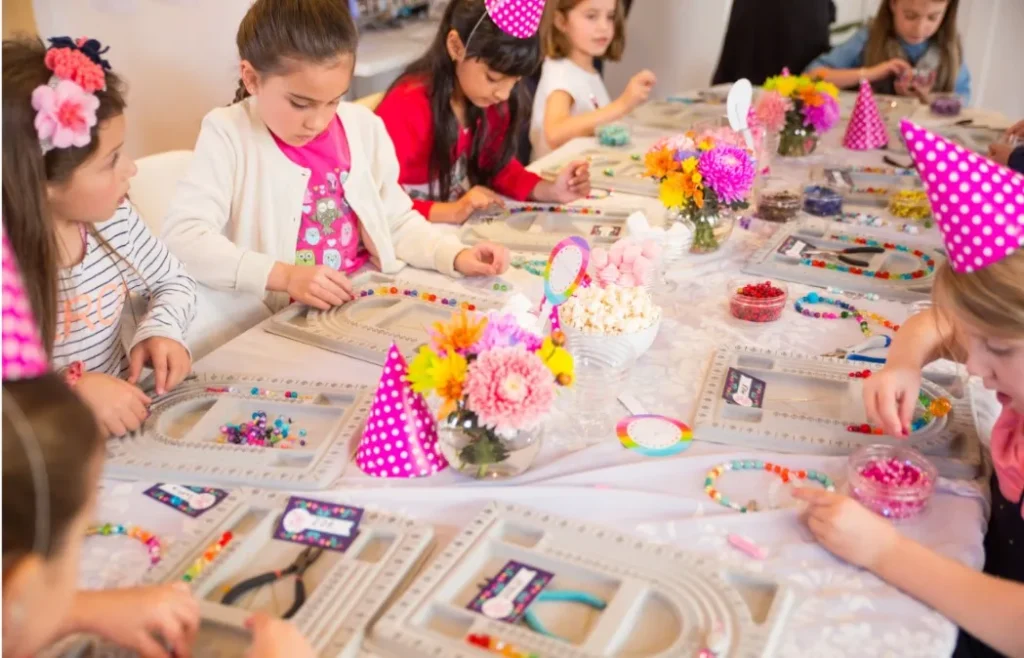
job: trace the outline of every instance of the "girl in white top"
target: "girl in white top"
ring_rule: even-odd
[[[534,158],[541,157],[576,137],[593,136],[598,126],[620,119],[648,99],[656,78],[650,70],[644,70],[633,76],[621,96],[612,102],[594,63],[595,58],[618,61],[624,49],[624,10],[620,0],[549,0],[542,28],[542,41],[546,57],[534,99],[530,135]]]
[[[447,228],[431,225],[412,208],[411,200],[398,183],[398,166],[394,148],[381,120],[365,107],[339,101],[351,83],[358,32],[345,5],[334,0],[256,0],[243,19],[237,37],[241,61],[241,79],[235,105],[211,111],[204,120],[190,167],[179,186],[165,222],[165,241],[198,280],[212,287],[259,295],[275,311],[292,299],[323,310],[353,299],[348,277],[369,259],[387,274],[407,264],[448,274],[497,275],[508,267],[508,252],[502,247],[484,242],[468,249]]]

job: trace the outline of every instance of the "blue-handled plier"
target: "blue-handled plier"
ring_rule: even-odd
[[[856,361],[872,363],[884,364],[887,359],[876,357],[867,356],[862,353],[875,349],[884,349],[889,347],[892,341],[891,337],[887,335],[879,334],[851,347],[838,349],[825,355],[826,356],[840,357],[850,361]]]

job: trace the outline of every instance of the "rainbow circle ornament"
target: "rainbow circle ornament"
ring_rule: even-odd
[[[645,414],[626,417],[619,421],[616,429],[618,437],[624,447],[649,457],[665,457],[677,454],[687,449],[691,444],[693,437],[692,430],[685,424],[678,420],[661,415]]]
[[[553,305],[559,305],[568,300],[584,280],[589,263],[590,253],[590,244],[580,236],[570,236],[559,242],[552,251],[543,274],[545,298]]]

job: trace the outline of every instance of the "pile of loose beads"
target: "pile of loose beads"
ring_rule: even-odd
[[[220,427],[219,443],[229,443],[239,445],[287,449],[294,447],[296,441],[288,439],[291,431],[292,419],[279,416],[272,424],[268,423],[268,417],[266,411],[257,411],[252,414],[252,422],[244,422],[240,424],[225,424]],[[305,446],[306,442],[304,438],[308,432],[304,429],[298,429],[299,445]]]
[[[136,540],[144,544],[149,555],[151,567],[156,565],[162,560],[162,546],[158,537],[153,533],[133,525],[105,523],[91,528],[86,532],[86,536],[125,536]]]
[[[598,143],[603,146],[611,146],[615,147],[628,145],[631,139],[628,127],[622,124],[608,124],[600,127],[597,132]]]
[[[767,192],[760,195],[757,206],[757,216],[764,220],[774,222],[786,222],[794,218],[800,210],[802,203],[802,198],[797,194],[788,190],[782,190],[774,192]]]
[[[243,392],[253,397],[272,399],[298,400],[302,402],[311,402],[317,400],[317,395],[313,394],[301,394],[297,391],[288,390],[284,391],[277,391],[256,387],[252,387],[247,389],[231,386],[221,387],[207,387],[205,390],[210,393],[227,393],[234,394]]]
[[[873,371],[867,369],[860,371],[854,371],[849,373],[848,376],[851,378],[858,378],[865,379],[870,377]]]
[[[927,506],[934,482],[927,472],[909,459],[901,459],[891,457],[874,457],[855,467],[851,475],[850,490],[851,496],[878,514],[888,518],[899,519],[907,519],[917,515]],[[922,463],[927,463],[921,456]]]
[[[895,331],[899,331],[899,326],[880,315],[872,312],[859,310],[849,303],[841,300],[824,297],[813,291],[795,302],[795,309],[804,316],[825,319],[846,319],[852,317],[858,322],[862,333],[866,336],[872,336],[868,323],[868,319],[872,320],[886,328]],[[832,305],[841,309],[840,313],[813,311],[805,305],[819,303]]]
[[[890,190],[887,188],[869,186],[867,187],[854,187],[850,189],[850,195],[866,195],[878,197],[884,196],[888,196]]]
[[[909,273],[895,274],[885,271],[877,271],[865,269],[840,263],[834,263],[823,260],[806,258],[800,261],[803,265],[887,280],[909,280],[921,278],[934,272],[936,265],[934,259],[919,249],[913,249],[909,247],[888,242],[883,243],[875,240],[859,237],[837,234],[828,237],[837,241],[873,247],[877,247],[911,254],[921,259],[926,267]]]
[[[765,281],[757,284],[748,284],[735,290],[729,301],[731,314],[738,319],[754,322],[769,322],[778,320],[781,316],[785,306],[787,292],[770,281]]]
[[[365,289],[360,291],[360,297],[368,297],[376,295],[385,296],[396,296],[400,295],[415,298],[432,303],[439,303],[446,306],[457,307],[472,311],[477,309],[475,305],[464,301],[460,303],[456,298],[439,298],[435,293],[422,292],[412,289],[400,289],[396,287],[391,287],[383,286],[377,289]]]
[[[511,658],[539,658],[539,654],[531,651],[520,649],[513,645],[498,638],[485,634],[476,634],[472,633],[466,636],[466,641],[471,645]]]
[[[223,550],[233,539],[233,533],[230,531],[225,531],[217,541],[204,551],[202,555],[188,568],[182,577],[182,581],[187,582],[191,582],[197,578],[206,568]]]
[[[932,217],[932,209],[925,191],[920,189],[902,189],[893,194],[889,202],[888,210],[892,215],[903,219],[926,220]]]
[[[733,460],[716,466],[708,471],[704,484],[704,489],[707,495],[720,504],[743,513],[750,511],[757,511],[757,505],[755,501],[751,501],[746,505],[739,504],[722,495],[715,487],[716,480],[726,471],[734,471],[751,470],[769,472],[779,476],[785,484],[793,480],[805,480],[818,482],[828,491],[835,491],[835,484],[827,475],[811,470],[794,470],[775,464],[758,460]]]
[[[843,199],[841,195],[833,189],[822,186],[815,185],[806,187],[804,191],[804,210],[808,213],[816,216],[825,217],[829,217],[841,215],[843,206]]]

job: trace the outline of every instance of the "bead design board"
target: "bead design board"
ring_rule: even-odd
[[[582,159],[589,160],[590,166],[591,184],[593,188],[632,194],[654,198],[658,198],[658,182],[644,175],[643,150],[628,150],[635,147],[625,147],[618,149],[611,147],[593,147],[566,157],[561,161],[542,170],[541,175],[553,179],[570,162]]]
[[[758,574],[728,569],[710,559],[610,529],[511,504],[491,503],[429,565],[373,628],[369,646],[379,654],[409,658],[475,658],[483,654],[465,641],[468,634],[486,634],[546,658],[593,658],[609,656],[696,657],[711,630],[719,625],[728,648],[717,655],[735,658],[774,656],[793,602],[794,591]],[[602,612],[573,602],[536,602],[530,607],[547,629],[562,639],[554,638],[471,611],[466,606],[479,591],[480,582],[496,574],[510,559],[555,574],[545,591],[567,590],[589,594],[607,603]]]
[[[431,285],[425,285],[376,273],[357,277],[353,282],[357,297],[353,301],[324,312],[297,304],[291,305],[271,318],[265,329],[270,333],[382,366],[393,342],[408,359],[412,357],[416,348],[428,341],[428,329],[435,322],[448,320],[453,312],[460,308],[483,311],[501,308],[505,293],[456,292]]]
[[[900,169],[892,167],[878,167],[868,171],[858,168],[829,167],[823,170],[824,179],[842,194],[846,204],[886,206],[892,193],[902,189],[922,189],[922,184],[915,169]]]
[[[787,251],[784,246],[791,238],[820,249],[839,250],[862,245],[856,243],[857,239],[876,240],[885,244],[890,241],[851,226],[847,227],[828,220],[806,218],[780,227],[748,260],[742,269],[744,273],[821,287],[832,286],[845,290],[862,293],[875,293],[886,299],[905,302],[929,300],[935,271],[928,271],[922,258],[914,255],[912,250],[919,250],[933,260],[936,270],[945,259],[942,252],[920,240],[915,240],[909,235],[892,236],[892,243],[907,250],[887,249],[882,254],[855,254],[854,258],[868,262],[867,270],[889,272],[893,278],[880,278],[857,273],[804,264],[805,257],[795,251]],[[904,279],[896,277],[909,274],[924,269],[924,274],[918,278]],[[826,260],[838,266],[844,265],[836,260]],[[807,258],[819,259],[820,255]]]
[[[368,630],[386,606],[421,565],[433,544],[433,528],[385,511],[365,509],[358,527],[358,536],[345,552],[326,550],[304,575],[308,598],[291,619],[319,656],[326,658],[356,658],[364,655],[360,649]],[[289,577],[242,596],[233,606],[219,603],[226,589],[247,579],[288,566],[306,546],[272,537],[290,497],[285,493],[250,491],[245,503],[233,507],[210,534],[211,542],[228,530],[235,535],[218,556],[190,583],[194,594],[200,601],[202,620],[193,655],[197,658],[241,658],[251,641],[243,623],[256,610],[278,617],[294,602],[294,577]],[[207,546],[203,545],[182,560],[161,570],[166,582],[177,581]],[[107,645],[92,654],[100,658],[119,658],[134,655]]]
[[[106,477],[214,486],[239,485],[291,490],[323,490],[341,476],[350,460],[352,442],[363,430],[373,393],[372,387],[284,378],[205,373],[191,377],[173,391],[155,400],[141,431],[107,443]],[[289,449],[219,442],[222,425],[251,422],[253,412],[266,411],[270,423],[280,416],[291,418],[292,437],[297,439],[301,429],[306,434]]]
[[[625,118],[630,123],[647,127],[672,130],[683,131],[690,127],[697,117],[689,104],[671,101],[652,100],[639,106]],[[721,111],[724,115],[724,108],[720,107]]]
[[[944,397],[952,403],[952,409],[946,416],[933,418],[924,427],[905,438],[848,431],[849,426],[867,423],[862,397],[863,379],[849,377],[850,372],[877,368],[869,364],[828,357],[810,357],[749,347],[718,349],[714,354],[698,400],[698,408],[693,427],[694,439],[788,453],[823,455],[848,455],[863,445],[882,443],[909,446],[927,455],[944,477],[974,480],[983,469],[982,454],[971,401],[967,395],[959,397],[950,392],[955,380],[950,376],[932,375],[923,380],[922,387],[932,398]],[[746,407],[729,403],[722,397],[730,368],[766,383],[762,408]]]
[[[599,212],[573,212],[571,206],[565,206],[566,212],[518,212],[513,214],[506,212],[468,223],[460,230],[460,239],[466,244],[475,244],[482,241],[489,241],[502,244],[514,251],[542,252],[548,253],[560,242],[567,237],[575,235],[583,237],[592,244],[610,244],[627,235],[626,220],[630,212],[603,209]]]

